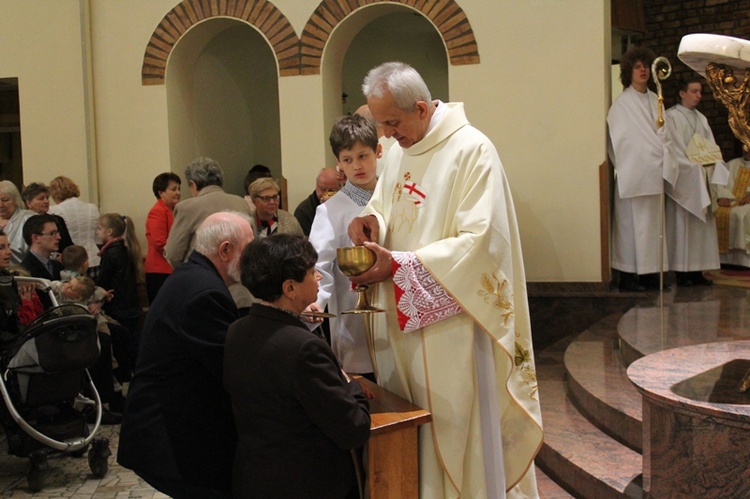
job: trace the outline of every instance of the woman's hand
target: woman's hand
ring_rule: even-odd
[[[318,304],[314,302],[309,305],[303,311],[301,315],[303,320],[309,323],[319,323],[323,322],[323,317],[317,317],[313,315],[307,315],[312,314],[316,312],[324,312]]]

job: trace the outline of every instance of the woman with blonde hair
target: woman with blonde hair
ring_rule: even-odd
[[[22,232],[22,228],[27,219],[36,213],[23,208],[24,204],[21,196],[16,186],[8,180],[4,180],[0,182],[0,227],[7,236],[12,254],[11,257],[11,263],[20,264],[28,250],[28,246],[24,240]]]
[[[50,195],[56,204],[50,207],[48,213],[61,216],[65,221],[73,242],[86,248],[89,258],[90,274],[95,275],[100,262],[98,254],[96,230],[99,217],[99,210],[95,204],[83,202],[79,199],[80,190],[73,180],[64,176],[57,176],[49,184]]]
[[[295,217],[288,212],[279,208],[280,194],[280,189],[276,181],[269,177],[265,177],[255,180],[248,188],[248,193],[256,207],[252,221],[252,226],[255,238],[261,238],[276,234],[288,234],[304,236],[304,232]]]

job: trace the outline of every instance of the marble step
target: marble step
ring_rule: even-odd
[[[579,411],[592,423],[609,435],[637,452],[642,451],[642,398],[627,376],[620,354],[616,335],[606,323],[600,322],[575,339],[566,350],[564,360],[568,384],[568,395]]]
[[[536,364],[545,435],[545,440],[536,459],[537,466],[561,486],[577,497],[586,498],[641,498],[643,494],[641,483],[642,463],[641,455],[612,438],[586,419],[568,398],[565,377],[564,356],[565,345],[556,344],[538,354]]]

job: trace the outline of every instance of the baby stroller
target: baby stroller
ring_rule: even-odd
[[[16,282],[33,282],[37,288],[49,293],[53,306],[28,325],[18,339],[0,354],[0,390],[5,404],[0,409],[0,419],[6,432],[9,454],[30,459],[27,478],[29,488],[35,492],[42,489],[49,470],[47,456],[56,452],[81,457],[89,447],[88,462],[93,476],[100,478],[107,474],[110,452],[108,439],[95,437],[100,427],[102,412],[101,400],[87,369],[95,363],[99,355],[99,344],[96,329],[96,320],[83,306],[72,304],[58,305],[46,279],[15,277]],[[89,431],[86,419],[87,410],[97,412],[93,430]],[[88,387],[90,398],[79,396],[84,385]],[[8,282],[0,282],[0,286],[8,286]],[[3,276],[6,280],[13,277]]]

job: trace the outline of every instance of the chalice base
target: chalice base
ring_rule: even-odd
[[[346,314],[359,314],[382,313],[387,311],[370,305],[367,305],[366,308],[356,308],[351,310],[340,312],[339,313],[343,315]]]

